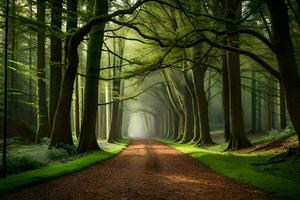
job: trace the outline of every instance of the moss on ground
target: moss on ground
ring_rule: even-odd
[[[80,171],[98,163],[107,159],[117,154],[124,149],[129,142],[129,140],[125,140],[120,143],[114,144],[113,148],[107,149],[104,151],[98,151],[92,152],[82,156],[76,158],[76,159],[62,163],[50,164],[49,166],[40,168],[10,176],[0,179],[0,195],[2,195],[12,191],[18,188],[34,184],[51,180],[76,172]]]
[[[283,162],[263,165],[257,165],[257,163],[266,163],[275,155],[257,154],[245,154],[229,152],[223,152],[210,150],[204,149],[188,144],[180,144],[167,140],[161,140],[159,141],[182,152],[191,156],[210,168],[221,174],[239,181],[245,183],[255,186],[260,189],[289,199],[300,199],[300,182],[299,178],[300,170],[300,158],[295,156]],[[215,149],[219,149],[221,147],[215,147]]]

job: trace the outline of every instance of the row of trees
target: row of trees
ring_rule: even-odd
[[[105,23],[99,24],[92,28],[90,33],[86,35],[87,42],[83,42],[79,48],[81,60],[79,71],[75,73],[76,77],[75,83],[69,86],[68,94],[70,94],[68,101],[62,108],[68,112],[68,116],[62,121],[63,125],[59,134],[51,134],[51,130],[57,131],[55,117],[56,110],[61,91],[61,86],[63,82],[63,76],[70,71],[66,66],[68,51],[68,42],[72,34],[79,25],[85,23],[95,16],[107,14],[108,10],[108,1],[64,1],[60,0],[46,1],[22,1],[15,0],[10,2],[9,25],[9,77],[8,83],[9,87],[8,106],[9,111],[8,132],[8,137],[21,136],[22,142],[34,142],[39,143],[41,139],[46,137],[50,138],[50,147],[64,144],[73,145],[75,140],[78,145],[78,151],[82,152],[99,148],[97,144],[97,138],[105,139],[110,129],[110,121],[122,121],[122,112],[117,103],[98,106],[98,103],[116,99],[122,91],[121,81],[104,81],[98,93],[100,63],[112,65],[107,68],[108,74],[119,73],[119,68],[115,70],[115,65],[122,62],[115,52],[117,51],[117,46],[124,45],[124,41],[114,37],[105,43],[109,46],[103,47]],[[101,60],[103,49],[107,49],[107,55]],[[119,139],[118,134],[109,140]],[[114,131],[120,132],[121,128]],[[75,90],[73,95],[73,86]]]
[[[96,140],[107,135],[109,143],[121,139],[128,126],[129,120],[125,100],[132,99],[143,93],[147,93],[156,99],[159,105],[146,111],[156,118],[154,123],[157,134],[175,139],[184,143],[191,142],[201,145],[214,145],[211,135],[212,111],[223,113],[224,136],[228,143],[229,151],[252,146],[245,132],[244,115],[251,115],[251,132],[257,132],[262,121],[262,108],[267,112],[269,128],[276,128],[275,117],[277,110],[280,117],[280,129],[286,128],[286,105],[292,123],[298,136],[300,135],[300,81],[297,60],[300,3],[296,0],[258,0],[252,1],[242,0],[203,0],[199,1],[155,0],[124,1],[124,2],[100,0],[87,1],[61,0],[38,1],[13,0],[11,4],[10,27],[10,111],[12,119],[23,119],[25,123],[37,128],[35,139],[38,143],[42,137],[50,137],[50,147],[62,144],[74,145],[74,139],[78,137],[78,153],[99,148]],[[141,92],[136,91],[127,97],[128,88],[142,83],[149,74],[155,74],[152,84]],[[251,97],[251,113],[242,112],[248,108],[243,103],[244,96]],[[222,104],[221,108],[212,105],[213,99],[217,99]],[[268,104],[262,107],[262,101]],[[245,95],[245,90],[251,94]],[[37,120],[33,120],[36,114]]]
[[[269,84],[270,93],[274,95],[273,88],[277,90],[276,94],[279,98],[280,122],[280,129],[286,128],[285,99],[291,119],[296,131],[300,135],[297,127],[299,122],[296,102],[299,102],[299,74],[296,61],[297,39],[295,33],[298,28],[298,24],[294,22],[298,16],[297,12],[299,8],[297,2],[289,1],[223,1],[190,2],[186,2],[172,7],[180,7],[183,13],[177,16],[171,13],[175,34],[181,35],[174,45],[164,44],[159,46],[167,46],[178,51],[192,51],[191,56],[183,55],[181,69],[186,72],[185,61],[190,63],[191,79],[192,83],[183,75],[186,84],[182,84],[182,79],[177,79],[173,69],[164,69],[163,75],[167,86],[169,97],[172,101],[172,110],[180,121],[179,132],[174,138],[182,142],[195,141],[201,145],[209,145],[213,144],[210,134],[207,97],[204,88],[204,79],[208,67],[222,74],[224,127],[224,136],[229,142],[227,149],[239,149],[251,146],[251,141],[246,137],[243,117],[241,73],[241,61],[248,62],[254,61],[265,70],[264,75],[270,80],[265,84]],[[256,131],[257,104],[256,67],[251,72],[252,110],[252,131]],[[183,14],[187,18],[188,23],[184,24],[185,30],[179,32],[178,27]],[[276,98],[272,97],[268,106],[273,114],[274,108],[272,103]],[[250,39],[254,42],[253,46],[244,40]],[[271,114],[270,123],[275,124]],[[190,124],[194,121],[194,127]],[[190,114],[193,109],[194,115]],[[190,22],[190,27],[186,26]],[[272,61],[276,58],[277,62]],[[273,81],[278,82],[274,85]]]

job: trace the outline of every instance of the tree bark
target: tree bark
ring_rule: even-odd
[[[229,82],[228,67],[227,56],[226,51],[223,51],[222,60],[222,68],[223,72],[222,77],[223,75],[222,84],[223,82],[222,100],[223,106],[224,124],[224,137],[226,141],[229,141],[231,133],[230,132],[230,108],[229,89]]]
[[[113,103],[112,114],[112,118],[110,132],[108,138],[108,142],[114,142],[122,138],[121,134],[122,118],[123,110],[122,112],[123,107],[123,103],[118,101]],[[113,82],[113,99],[115,100],[123,94],[123,87],[122,83],[120,79],[115,79]],[[118,49],[120,57],[122,57],[124,52],[124,41],[118,40]],[[121,67],[123,62],[121,58],[118,63],[115,55],[114,57],[113,64],[115,67],[117,64]],[[113,44],[114,52],[117,52],[116,46],[116,42],[114,39]],[[120,67],[117,71],[119,76],[121,72],[121,68]],[[114,76],[116,76],[116,70],[114,67]]]
[[[205,92],[204,84],[205,74],[208,66],[204,66],[197,63],[195,63],[196,67],[195,65],[193,69],[194,86],[198,108],[198,112],[200,125],[200,135],[197,142],[198,145],[213,145],[214,143],[212,139],[211,139],[209,122],[208,103]],[[201,46],[195,46],[193,54],[194,54],[194,58],[193,59],[197,62],[201,56],[202,55]]]
[[[49,100],[50,98],[49,107],[49,113],[50,127],[52,127],[53,120],[56,109],[60,91],[60,87],[62,76],[62,41],[60,37],[54,34],[52,34],[50,40],[51,40],[50,59],[50,93]],[[51,28],[58,32],[61,32],[62,22],[62,0],[51,0]]]
[[[210,131],[209,121],[208,110],[208,103],[205,92],[204,83],[205,75],[207,67],[206,66],[198,65],[197,67],[193,68],[195,85],[195,90],[197,95],[198,107],[198,111],[200,119],[200,129],[201,131],[200,136],[197,142],[197,145],[211,145],[215,144],[211,138]]]
[[[195,90],[194,83],[192,80],[190,80],[187,74],[187,72],[184,72],[184,77],[186,85],[187,88],[189,93],[192,98],[191,98],[193,114],[193,137],[191,141],[192,142],[197,142],[199,138],[200,134],[200,124],[198,112],[198,104]]]
[[[46,92],[46,79],[45,48],[45,34],[43,30],[39,30],[37,34],[37,43],[38,47],[37,52],[37,86],[37,96],[38,114],[37,112],[38,118],[38,125],[37,129],[36,142],[39,142],[40,139],[44,137],[49,137],[50,135],[49,122],[47,105],[46,98],[47,97]],[[45,23],[45,2],[41,0],[37,0],[37,21],[40,23]]]
[[[293,124],[298,137],[299,145],[300,147],[300,83],[300,79],[297,65],[295,57],[294,50],[290,33],[289,20],[288,12],[286,4],[284,0],[278,0],[274,1],[268,0],[267,2],[269,11],[271,16],[271,20],[273,39],[274,46],[277,59],[281,76],[281,81],[284,87],[286,98],[287,106],[290,116],[291,120]]]
[[[96,120],[98,105],[98,83],[99,79],[100,67],[101,56],[104,34],[105,23],[101,23],[96,25],[91,29],[90,36],[87,53],[86,84],[85,90],[84,113],[81,131],[79,141],[78,148],[78,152],[86,152],[86,151],[99,149],[97,142],[95,133],[96,129]],[[103,14],[107,14],[108,10],[108,2],[101,0],[95,0],[94,11],[94,16],[102,15]]]
[[[67,31],[77,28],[78,17],[77,14],[78,0],[67,0],[67,10],[68,10],[67,14],[68,18],[67,19]],[[75,124],[75,129],[77,138],[79,138],[80,132],[80,112],[81,114],[80,105],[80,97],[79,78],[77,75],[75,82]]]
[[[251,96],[251,131],[252,133],[256,133],[257,129],[256,131],[256,124],[257,120],[256,115],[257,117],[256,112],[257,111],[256,104],[257,106],[256,99],[256,86],[255,73],[253,70],[251,73],[251,89],[252,87]]]
[[[244,126],[242,110],[241,89],[240,64],[240,54],[233,52],[228,52],[227,57],[228,55],[228,65],[230,93],[230,106],[231,128],[231,135],[227,149],[228,150],[236,150],[252,146],[246,135],[244,131]],[[241,12],[241,5],[239,0],[226,0],[226,5],[227,17],[234,21]],[[234,35],[228,36],[228,46],[236,48],[239,48],[239,35]],[[231,32],[237,29],[235,25],[227,23],[226,26],[227,31]]]
[[[286,123],[286,105],[285,96],[284,87],[282,83],[280,83],[280,110],[280,128],[281,130],[285,129],[287,124]]]

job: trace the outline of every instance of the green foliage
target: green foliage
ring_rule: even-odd
[[[46,137],[44,137],[40,139],[40,144],[49,145],[50,141],[50,138]]]
[[[257,163],[263,163],[270,159],[272,155],[249,154],[245,154],[222,152],[211,151],[203,149],[187,144],[180,144],[168,141],[169,140],[162,140],[162,142],[184,153],[189,155],[198,160],[205,165],[211,168],[221,174],[242,182],[253,185],[265,191],[279,195],[291,199],[299,199],[300,195],[300,183],[298,177],[300,173],[300,159],[296,157],[289,159],[281,164],[276,163],[268,165],[254,165]]]
[[[18,173],[24,171],[26,171],[38,168],[46,165],[45,160],[38,157],[32,157],[32,156],[28,154],[22,155],[8,154],[7,166],[9,174],[10,173]]]
[[[259,136],[261,137],[256,137],[251,140],[253,144],[260,144],[269,141],[275,140],[281,138],[286,138],[290,136],[295,135],[295,130],[292,128],[289,127],[281,131],[277,130],[273,130],[269,131],[267,135]]]
[[[8,138],[7,141],[7,145],[14,145],[21,144],[20,137],[10,137],[12,138]]]
[[[70,156],[67,150],[60,148],[55,148],[53,149],[49,149],[51,150],[47,151],[47,155],[50,160],[59,160],[68,158]]]
[[[67,144],[60,144],[56,146],[56,150],[57,149],[63,150],[70,155],[74,155],[76,152],[76,146]]]

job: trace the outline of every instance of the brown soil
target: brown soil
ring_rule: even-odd
[[[86,170],[49,182],[23,189],[15,193],[5,197],[5,199],[30,200],[42,200],[46,199],[57,200],[95,200],[99,199],[108,200],[130,200],[161,200],[165,199],[180,200],[189,200],[198,199],[208,200],[212,199],[233,200],[256,200],[275,199],[274,197],[251,186],[246,185],[220,175],[202,165],[197,161],[190,157],[182,154],[178,151],[152,140],[134,140],[130,146],[117,156]]]
[[[297,136],[292,136],[290,137],[281,139],[283,140],[278,139],[274,141],[269,141],[265,143],[256,145],[256,146],[238,151],[241,153],[251,153],[262,152],[266,154],[279,154],[287,151],[291,148],[297,148],[298,146],[298,141]]]

